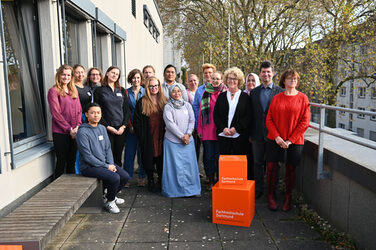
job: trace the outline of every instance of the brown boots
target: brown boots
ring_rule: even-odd
[[[270,210],[275,211],[277,210],[278,206],[275,200],[274,195],[277,181],[276,178],[277,178],[278,164],[277,162],[267,162],[267,194],[268,206]],[[288,211],[291,209],[291,205],[292,191],[294,185],[295,179],[295,168],[294,166],[290,164],[286,164],[285,183],[286,188],[284,202],[282,207],[282,211]]]

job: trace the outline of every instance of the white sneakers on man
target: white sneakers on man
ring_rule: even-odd
[[[125,203],[125,200],[121,198],[119,198],[115,196],[115,202],[117,205],[121,205]]]
[[[117,206],[115,202],[115,199],[114,201],[106,202],[105,205],[106,209],[111,213],[114,213],[115,214],[120,212],[120,210]]]

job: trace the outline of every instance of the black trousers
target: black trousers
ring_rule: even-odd
[[[124,148],[126,135],[126,134],[125,130],[122,135],[117,135],[110,133],[112,132],[106,131],[108,132],[108,136],[111,144],[111,149],[112,151],[115,164],[119,166],[123,166],[122,161],[122,153]],[[115,129],[118,129],[120,127],[115,127]]]
[[[75,173],[75,165],[76,155],[77,149],[76,140],[71,138],[70,134],[53,133],[53,141],[56,157],[57,158],[56,163],[56,167],[54,177],[56,179],[64,173],[72,174]]]
[[[299,165],[300,163],[302,153],[304,145],[291,144],[287,149],[284,149],[279,146],[276,142],[272,140],[268,140],[266,146],[266,161],[269,162],[283,162],[294,165],[295,167]]]
[[[220,155],[247,155],[248,139],[244,136],[240,135],[239,137],[235,138],[229,138],[221,136],[218,136],[219,149]]]

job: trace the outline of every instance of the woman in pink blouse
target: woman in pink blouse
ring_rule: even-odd
[[[205,91],[202,96],[201,101],[199,112],[198,121],[198,127],[197,132],[203,143],[203,160],[205,172],[208,178],[209,182],[207,189],[209,192],[215,184],[215,174],[219,174],[218,173],[219,148],[217,135],[213,117],[214,108],[218,97],[220,93],[224,92],[226,88],[223,83],[222,79],[223,77],[221,72],[217,71],[212,74],[212,82],[207,84],[205,88]]]
[[[52,118],[52,126],[53,140],[56,157],[57,159],[54,177],[57,178],[65,172],[68,173],[75,173],[74,169],[77,147],[75,139],[79,124],[81,126],[81,114],[82,112],[77,90],[72,81],[73,68],[68,65],[62,65],[58,70],[55,76],[55,84],[48,92],[48,101]]]

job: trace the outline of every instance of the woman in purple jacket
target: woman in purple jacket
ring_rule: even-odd
[[[65,172],[68,173],[74,173],[74,169],[77,147],[75,139],[79,124],[81,126],[81,115],[82,111],[77,91],[72,81],[73,68],[68,65],[61,65],[55,76],[55,84],[48,92],[48,101],[52,118],[52,126],[53,140],[56,157],[57,159],[54,177],[57,178]]]

